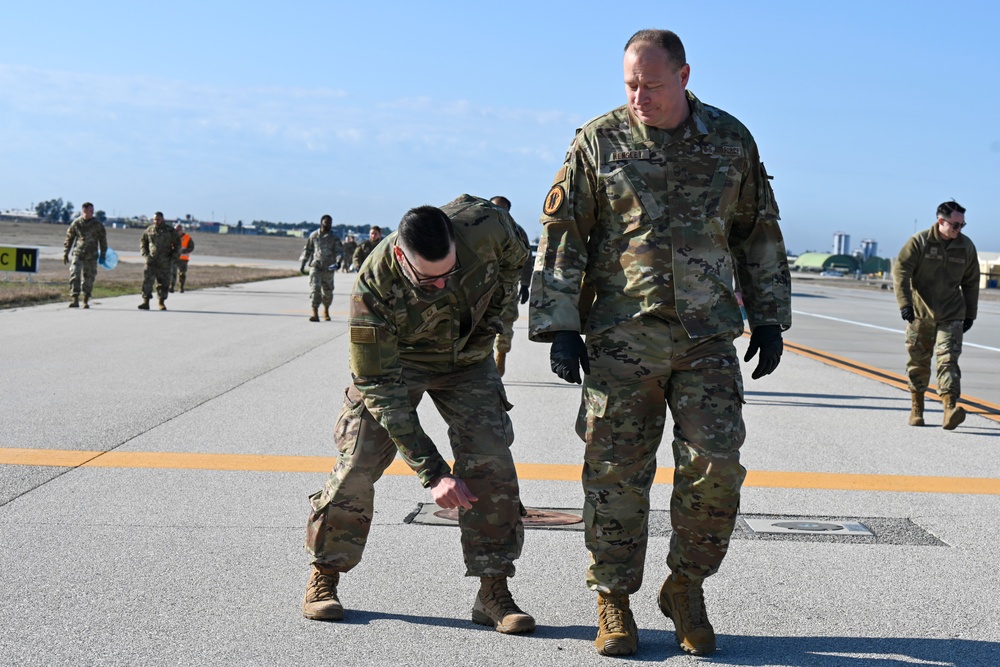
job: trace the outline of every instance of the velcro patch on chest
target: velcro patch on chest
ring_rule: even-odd
[[[374,344],[377,342],[376,331],[375,327],[371,326],[350,326],[350,343],[367,344]]]

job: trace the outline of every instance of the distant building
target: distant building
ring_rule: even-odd
[[[837,231],[833,236],[833,255],[850,255],[850,235],[846,233]]]
[[[863,239],[861,242],[861,247],[862,255],[865,260],[877,256],[877,242],[872,239]]]

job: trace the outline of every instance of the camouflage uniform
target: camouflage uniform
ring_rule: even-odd
[[[351,271],[354,254],[358,246],[357,242],[353,240],[349,240],[343,242],[343,254],[344,260],[342,268],[342,271],[346,272]]]
[[[465,195],[441,208],[453,220],[460,273],[449,278],[445,288],[433,291],[412,285],[395,257],[396,235],[391,233],[374,251],[357,277],[351,299],[350,330],[350,359],[353,381],[346,391],[343,408],[333,433],[340,457],[322,491],[312,495],[305,547],[315,562],[345,573],[361,560],[373,514],[374,485],[398,451],[425,487],[451,469],[420,426],[415,408],[427,392],[449,427],[449,440],[455,460],[455,472],[479,499],[471,509],[458,512],[467,576],[512,576],[523,538],[518,485],[510,446],[514,437],[507,412],[511,407],[491,356],[493,340],[500,327],[500,314],[516,293],[517,276],[527,253],[513,232],[510,216],[481,199]]]
[[[81,216],[73,221],[69,226],[64,244],[64,256],[73,255],[69,270],[70,276],[70,292],[72,297],[77,298],[82,293],[87,297],[91,296],[96,276],[98,259],[104,256],[108,248],[106,230],[103,224],[95,218],[88,220]]]
[[[168,295],[172,267],[179,255],[180,249],[180,237],[176,230],[167,223],[149,225],[142,235],[140,243],[142,256],[146,258],[146,262],[142,290],[143,299],[147,300],[151,298],[155,279],[157,295],[161,302],[165,301]]]
[[[644,125],[623,106],[586,124],[577,134],[547,196],[541,221],[543,226],[532,283],[528,333],[533,341],[550,341],[558,330],[586,333],[591,372],[585,377],[576,431],[586,443],[584,474],[586,539],[593,561],[588,572],[588,587],[607,594],[632,594],[641,586],[647,537],[649,495],[668,405],[673,419],[674,487],[671,503],[672,531],[668,563],[672,571],[698,580],[716,572],[724,556],[735,523],[745,471],[738,459],[744,436],[742,379],[733,341],[744,329],[735,289],[741,289],[750,325],[791,326],[790,277],[774,197],[750,132],[731,115],[702,103],[688,91],[690,116],[672,133]]]
[[[961,373],[958,364],[963,338],[963,320],[974,320],[977,314],[980,274],[977,251],[971,240],[963,234],[950,241],[941,239],[936,225],[911,237],[900,252],[893,267],[894,288],[899,308],[913,307],[915,320],[906,326],[906,346],[909,353],[907,372],[911,392],[924,393],[929,385],[931,355],[937,356],[937,390],[939,395],[952,394],[959,397]]]
[[[174,263],[172,269],[170,290],[173,291],[179,279],[180,283],[180,289],[183,293],[186,282],[187,273],[189,262],[189,254],[195,250],[195,244],[192,237],[188,233],[179,234],[180,244],[179,254],[177,259]]]
[[[378,241],[374,242],[369,239],[362,241],[357,247],[353,255],[353,265],[356,271],[360,271],[360,267],[365,260],[384,239],[384,237]]]
[[[332,302],[334,286],[334,277],[339,264],[344,260],[343,246],[339,237],[331,231],[315,230],[308,238],[302,256],[302,263],[310,267],[309,274],[310,294],[312,307],[316,308],[321,304],[329,308]]]
[[[513,334],[513,326],[518,317],[518,299],[513,299],[502,316],[503,324],[503,332],[497,336],[495,347],[496,351],[505,353],[510,351]],[[520,273],[520,285],[527,288],[530,284],[533,267],[530,261],[530,242],[524,229],[515,222],[515,230],[520,241],[528,251],[528,256]]]

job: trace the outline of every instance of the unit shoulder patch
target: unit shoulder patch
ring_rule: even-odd
[[[543,207],[543,213],[550,216],[559,211],[565,199],[565,191],[561,185],[553,185],[546,197]]]

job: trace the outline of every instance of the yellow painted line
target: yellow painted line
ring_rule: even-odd
[[[0,448],[0,465],[52,466],[59,467],[168,469],[317,473],[329,473],[336,461],[335,457],[148,452],[101,452],[61,450]],[[749,471],[744,486],[749,487],[963,494],[1000,495],[1000,478],[980,478],[765,471]],[[582,465],[572,464],[518,464],[517,469],[520,480],[580,481]],[[385,472],[389,475],[413,475],[412,471],[402,460],[396,459]],[[673,468],[658,468],[654,480],[658,484],[671,484],[673,476]]]

